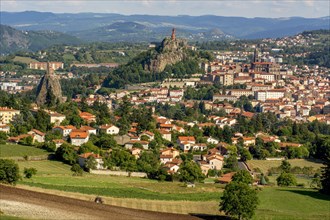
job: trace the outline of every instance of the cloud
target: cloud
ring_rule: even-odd
[[[305,0],[304,3],[306,6],[313,7],[314,5],[314,1],[310,0]]]

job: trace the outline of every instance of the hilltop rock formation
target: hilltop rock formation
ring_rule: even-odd
[[[172,65],[183,60],[187,57],[185,50],[187,47],[187,41],[183,39],[176,39],[175,34],[175,29],[173,29],[171,38],[167,37],[162,41],[161,45],[157,48],[156,49],[157,52],[153,58],[148,59],[146,63],[144,63],[144,70],[152,72],[161,72],[165,69],[166,65]]]
[[[61,86],[59,80],[55,74],[54,75],[54,71],[48,62],[47,67],[47,71],[45,75],[42,78],[37,88],[37,99],[36,101],[38,105],[45,105],[43,104],[50,105],[54,105],[59,102],[63,102],[64,98],[62,97],[62,93]]]

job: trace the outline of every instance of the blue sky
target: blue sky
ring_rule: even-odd
[[[172,15],[204,15],[208,14],[226,16],[259,17],[289,17],[293,16],[310,17],[321,17],[330,15],[330,0],[243,0],[239,1],[233,0],[215,0],[211,1],[205,0],[198,1],[180,0],[140,0],[142,1],[132,0],[127,1],[105,0],[100,1],[94,0],[77,0],[73,1],[43,0],[32,1],[26,0],[0,0],[1,11],[22,11],[29,10],[62,13],[94,12],[103,13],[117,13],[129,15],[134,14]]]

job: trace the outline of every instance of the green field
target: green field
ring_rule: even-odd
[[[73,177],[69,166],[55,161],[19,161],[18,163],[21,171],[26,167],[35,167],[38,171],[37,175],[30,180],[24,179],[20,182],[21,184],[48,189],[53,189],[71,192],[75,192],[88,194],[109,196],[119,198],[135,198],[155,200],[176,200],[199,201],[206,201],[218,199],[221,191],[220,186],[216,186],[212,184],[197,184],[196,188],[188,188],[179,182],[160,182],[153,180],[138,178],[121,177],[113,176],[97,175],[86,173],[81,177]]]
[[[29,180],[24,178],[19,182],[19,186],[24,187],[38,187],[38,190],[48,191],[62,195],[68,195],[76,198],[92,200],[97,195],[104,196],[106,204],[147,210],[188,214],[189,213],[199,213],[211,215],[218,215],[218,205],[222,190],[221,186],[217,184],[197,184],[195,188],[190,188],[184,187],[182,183],[176,182],[161,182],[139,178],[96,175],[86,173],[81,177],[72,177],[69,166],[57,161],[18,161],[21,171],[25,167],[35,167],[38,171],[37,175]],[[255,219],[329,219],[330,215],[329,209],[330,205],[330,197],[323,196],[313,189],[269,187],[265,187],[259,192],[260,204],[257,209]]]
[[[15,56],[16,57],[12,60],[19,62],[25,63],[28,64],[32,62],[38,62],[38,61],[29,57]]]
[[[278,161],[260,160],[250,160],[246,162],[251,170],[252,170],[255,168],[259,168],[263,173],[267,173],[268,169],[269,169],[272,167],[278,167],[281,165],[282,161]],[[315,171],[320,168],[324,166],[321,162],[315,162],[303,159],[292,159],[288,160],[292,167],[298,166],[299,167],[313,167]]]
[[[263,189],[259,194],[260,202],[256,214],[255,219],[311,219],[330,219],[330,196],[320,195],[317,191],[310,189],[288,188],[281,188],[274,187]]]
[[[0,157],[8,158],[9,157],[15,157],[34,156],[38,156],[50,154],[48,152],[42,149],[37,148],[29,146],[25,146],[17,144],[2,144],[4,145],[0,145]]]

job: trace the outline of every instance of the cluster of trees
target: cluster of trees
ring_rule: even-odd
[[[177,63],[173,65],[167,65],[162,74],[163,77],[165,78],[169,78],[169,77],[173,78],[177,78],[181,79],[190,77],[193,74],[203,73],[202,72],[196,59],[188,59]]]
[[[297,183],[296,179],[294,175],[290,173],[291,171],[291,165],[288,161],[284,160],[281,165],[280,167],[281,171],[281,174],[277,177],[276,182],[277,180],[277,185],[282,186],[293,186],[297,185]]]
[[[241,170],[234,175],[231,182],[226,185],[224,192],[219,205],[220,209],[218,210],[225,212],[225,214],[238,219],[248,219],[252,218],[259,203],[259,200],[256,189],[251,186],[253,179],[249,172],[244,170]]]

